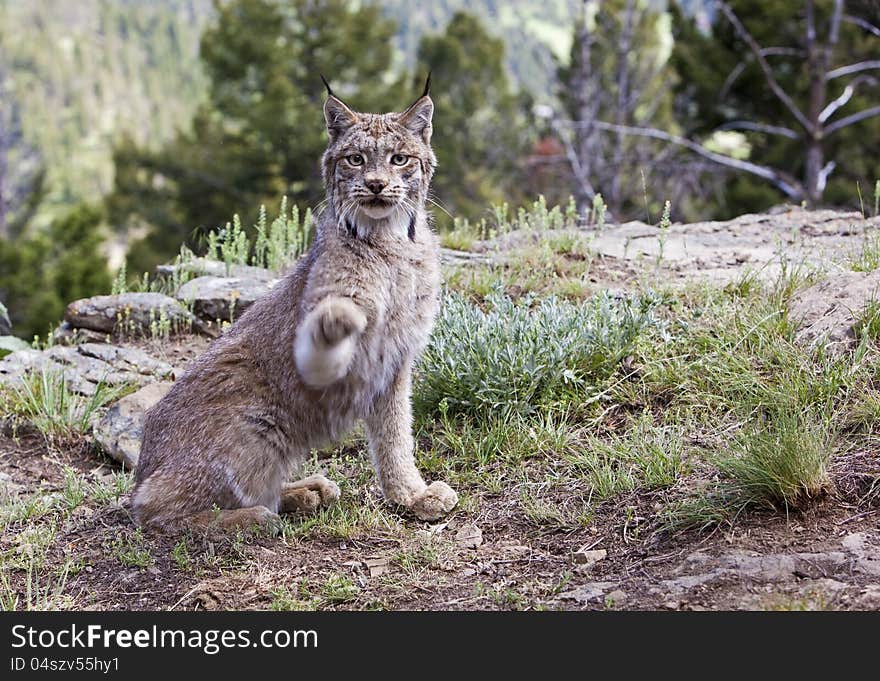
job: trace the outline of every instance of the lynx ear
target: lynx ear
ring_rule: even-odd
[[[324,115],[329,137],[333,142],[349,128],[357,122],[358,118],[357,114],[338,98],[334,95],[330,87],[325,78],[320,76],[327,90],[328,97],[324,105]]]
[[[413,133],[420,136],[426,144],[430,143],[432,132],[432,120],[434,109],[433,102],[428,94],[424,94],[404,112],[398,117],[398,122]]]

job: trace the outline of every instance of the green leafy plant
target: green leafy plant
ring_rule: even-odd
[[[584,305],[576,305],[553,297],[537,300],[529,297],[516,301],[497,290],[485,300],[485,309],[476,306],[456,293],[447,294],[430,343],[419,366],[414,398],[415,409],[422,414],[438,413],[441,402],[445,402],[450,413],[465,413],[484,418],[493,411],[524,414],[564,404],[566,397],[611,374],[617,365],[632,349],[643,330],[657,323],[652,315],[653,302],[648,298],[616,300],[605,292]]]

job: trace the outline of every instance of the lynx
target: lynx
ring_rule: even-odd
[[[339,498],[338,485],[317,474],[295,482],[287,481],[312,449],[342,437],[359,419],[364,421],[370,457],[385,499],[408,509],[421,520],[434,520],[453,510],[459,498],[445,482],[426,484],[415,465],[410,396],[413,364],[426,345],[439,307],[439,245],[424,205],[437,161],[430,145],[433,113],[429,76],[422,96],[403,113],[372,114],[355,112],[328,89],[324,110],[329,143],[321,162],[327,197],[326,208],[318,219],[315,243],[286,277],[252,307],[197,360],[146,417],[132,506],[137,524],[166,529],[189,527],[249,528],[255,525],[277,525],[279,512],[312,511]]]

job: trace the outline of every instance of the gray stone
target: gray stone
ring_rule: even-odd
[[[472,523],[466,523],[460,527],[455,536],[455,540],[458,545],[464,548],[476,549],[482,544],[483,540],[482,530],[476,525]]]
[[[183,332],[202,327],[192,314],[173,298],[159,293],[127,293],[115,295],[97,296],[72,302],[68,305],[63,318],[74,328],[87,329],[103,333],[118,333],[123,335],[142,336],[150,336],[153,324],[158,324],[161,319],[167,320],[173,332]]]
[[[68,322],[64,321],[52,332],[52,339],[54,344],[65,345],[75,345],[88,342],[101,343],[111,342],[111,335],[106,333],[83,328],[75,328]]]
[[[477,253],[446,248],[440,248],[440,259],[442,264],[447,265],[465,266],[470,265],[491,265],[498,259],[488,254],[481,253]]]
[[[842,541],[842,545],[850,554],[854,558],[853,563],[853,567],[856,571],[873,576],[880,576],[880,546],[876,545],[869,541],[869,535],[863,532],[846,535]]]
[[[198,276],[224,277],[233,277],[264,281],[270,281],[277,278],[278,274],[269,269],[237,264],[227,266],[224,262],[205,258],[194,258],[186,262],[179,264],[160,265],[156,267],[156,273],[161,276],[170,278],[180,274],[186,273]]]
[[[796,334],[796,341],[805,344],[827,343],[830,349],[836,352],[844,350],[855,341],[857,324],[867,305],[876,298],[880,287],[880,269],[871,273],[857,272],[842,272],[797,293],[792,297],[789,308],[789,317],[801,326]]]
[[[10,336],[0,335],[0,357],[3,357],[13,352],[29,349],[30,345],[26,342],[14,336]]]
[[[182,285],[177,292],[177,298],[192,305],[193,312],[201,319],[208,322],[221,321],[229,321],[237,318],[257,300],[269,291],[276,281],[237,277],[200,276]]]
[[[625,603],[627,599],[627,593],[620,589],[617,589],[610,592],[605,595],[605,601],[611,605],[612,607],[621,605]]]
[[[12,479],[10,475],[4,472],[0,471],[0,503],[6,503],[17,496],[19,492],[24,488],[20,485],[16,484]]]
[[[598,599],[605,595],[605,593],[612,590],[618,586],[618,582],[591,582],[559,594],[559,599],[569,600],[573,600],[581,604],[585,604]]]
[[[607,557],[607,550],[603,549],[598,549],[590,550],[582,548],[577,551],[573,554],[573,559],[575,563],[587,566],[591,566],[604,559]]]
[[[739,582],[746,579],[759,583],[778,583],[811,577],[815,579],[847,569],[851,559],[844,552],[834,551],[823,553],[813,553],[797,552],[789,554],[769,554],[763,555],[742,551],[734,551],[717,556],[701,552],[696,552],[688,556],[679,572],[689,572],[660,582],[663,590],[671,595],[681,594],[700,586],[726,580]]]
[[[141,385],[152,381],[174,379],[181,372],[166,362],[155,358],[136,348],[97,343],[86,343],[78,346],[55,346],[43,351],[29,349],[15,352],[0,360],[0,383],[17,383],[27,372],[46,371],[62,375],[73,392],[88,395],[94,394],[99,383],[111,386],[134,384]]]
[[[143,434],[144,414],[166,394],[174,383],[168,382],[150,384],[116,402],[94,425],[93,432],[96,441],[107,455],[121,463],[128,469],[134,469],[137,465]]]
[[[731,220],[675,224],[662,231],[658,225],[634,221],[621,224],[608,224],[601,230],[594,228],[571,230],[517,230],[487,241],[477,241],[472,249],[495,255],[557,236],[581,236],[591,252],[621,263],[629,262],[634,268],[662,266],[668,279],[692,280],[697,279],[723,283],[737,280],[747,273],[766,281],[773,281],[782,270],[780,254],[784,254],[787,261],[813,266],[826,266],[828,262],[844,260],[862,238],[880,228],[880,217],[864,218],[861,213],[829,210],[808,210],[793,206],[783,206],[764,213],[743,215]]]

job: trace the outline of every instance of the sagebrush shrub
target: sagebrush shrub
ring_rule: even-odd
[[[482,418],[491,412],[527,414],[539,409],[561,406],[583,394],[585,386],[609,376],[621,360],[628,355],[642,332],[655,323],[652,313],[654,302],[647,297],[616,300],[605,292],[582,305],[552,297],[537,299],[528,296],[516,302],[498,290],[487,296],[482,309],[456,293],[447,293],[430,343],[420,363],[413,401],[418,414],[427,415],[438,413],[441,403],[448,413],[466,413]]]

